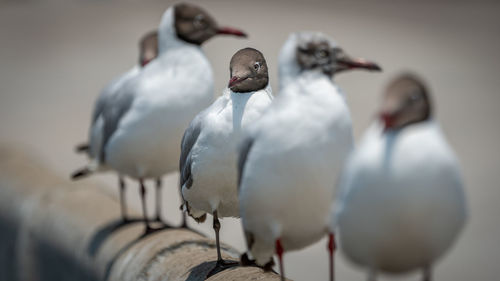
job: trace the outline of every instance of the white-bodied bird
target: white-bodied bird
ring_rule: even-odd
[[[261,120],[250,127],[240,149],[239,165],[240,177],[239,191],[240,213],[249,251],[258,265],[267,267],[272,264],[272,257],[275,252],[279,256],[281,274],[284,281],[282,257],[284,251],[301,249],[321,239],[328,231],[331,203],[333,199],[336,180],[345,160],[353,146],[352,128],[349,110],[342,93],[332,80],[333,75],[344,70],[360,68],[371,70],[381,70],[376,64],[360,59],[351,59],[329,38],[323,34],[310,32],[292,33],[281,50],[279,61],[281,90],[279,95]],[[242,255],[242,263],[248,262],[248,256]]]
[[[223,260],[220,252],[219,235],[220,223],[218,217],[239,217],[237,189],[237,152],[242,130],[257,121],[268,107],[273,99],[270,86],[268,82],[268,70],[266,62],[261,52],[251,48],[244,48],[235,53],[230,62],[230,81],[222,96],[217,99],[210,107],[198,114],[184,134],[180,164],[182,193],[184,201],[185,209],[192,217],[199,221],[204,221],[207,213],[213,214],[213,227],[216,235],[217,251],[218,260],[216,266],[208,275],[208,277],[234,264]]]
[[[153,31],[144,35],[139,42],[139,64],[130,69],[130,70],[115,78],[104,87],[100,93],[94,105],[91,120],[91,125],[89,131],[89,138],[88,142],[77,146],[76,151],[80,153],[86,153],[89,158],[94,161],[100,157],[102,143],[99,138],[102,134],[103,111],[105,107],[112,107],[116,105],[112,102],[116,95],[120,93],[119,89],[128,81],[139,75],[141,69],[156,57],[158,52],[158,36],[157,31]],[[119,174],[120,200],[122,218],[124,222],[128,221],[126,212],[125,189],[125,182],[123,176]],[[90,174],[89,169],[85,168],[75,172],[71,177],[75,180]],[[157,210],[156,220],[160,221],[160,205],[157,205]],[[161,181],[157,178],[157,187],[159,190]]]
[[[430,97],[423,83],[413,75],[403,75],[392,82],[384,94],[380,119],[366,133],[358,148],[350,157],[341,181],[339,200],[333,222],[333,227],[337,226],[340,234],[341,249],[350,260],[369,269],[369,280],[375,280],[377,272],[402,273],[418,269],[423,270],[423,280],[431,281],[431,269],[437,260],[453,245],[464,225],[466,217],[466,204],[462,180],[458,163],[439,126],[433,118]]]
[[[209,39],[218,34],[229,34],[237,36],[246,36],[243,32],[230,28],[220,28],[208,13],[195,5],[181,3],[173,6],[164,13],[158,31],[158,57],[148,64],[138,75],[121,86],[117,95],[110,101],[116,106],[104,108],[102,126],[96,138],[102,146],[100,155],[95,162],[85,168],[90,172],[98,171],[106,167],[110,167],[122,174],[138,180],[140,185],[143,214],[146,225],[146,232],[152,230],[148,221],[146,209],[144,180],[158,178],[167,173],[177,170],[182,136],[185,129],[196,114],[209,105],[213,98],[213,76],[211,67],[200,46]]]

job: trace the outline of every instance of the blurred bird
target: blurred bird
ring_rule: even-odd
[[[439,257],[453,244],[464,225],[466,217],[466,205],[462,179],[456,157],[446,141],[439,126],[432,118],[431,101],[425,86],[419,79],[411,75],[403,75],[392,81],[384,94],[380,119],[366,133],[359,147],[350,157],[341,181],[337,214],[332,223],[333,227],[338,226],[342,251],[350,260],[369,269],[369,280],[375,280],[377,272],[401,273],[417,269],[423,269],[423,280],[431,281],[431,268]]]
[[[184,134],[180,161],[181,183],[185,210],[198,221],[204,221],[207,213],[213,214],[213,227],[216,235],[217,253],[218,260],[214,269],[209,273],[208,277],[224,269],[237,264],[228,262],[223,260],[220,252],[219,233],[220,226],[219,217],[239,217],[237,190],[237,146],[240,140],[242,130],[259,119],[273,99],[268,81],[268,70],[266,62],[261,52],[251,48],[244,48],[235,53],[230,62],[230,81],[222,96],[217,99],[210,107],[198,114]]]
[[[128,71],[109,82],[102,90],[95,103],[91,120],[91,125],[89,131],[89,139],[88,143],[81,144],[76,147],[76,152],[80,153],[84,153],[93,161],[99,158],[102,147],[102,143],[100,137],[102,133],[103,112],[105,107],[111,107],[115,106],[112,102],[114,96],[120,93],[119,88],[129,80],[139,75],[141,69],[156,57],[158,52],[158,36],[157,31],[151,31],[143,36],[139,43],[140,52],[139,53],[139,64],[135,66]],[[125,182],[123,176],[119,174],[120,197],[121,213],[123,221],[127,222],[125,194]],[[90,174],[90,170],[85,168],[76,172],[71,176],[74,180],[82,178]],[[157,211],[156,220],[160,222],[160,208],[159,201],[157,201]],[[157,179],[157,192],[161,185],[161,179]],[[160,197],[158,193],[157,197]]]
[[[327,233],[331,203],[333,199],[335,181],[345,159],[353,147],[353,140],[350,113],[342,93],[332,80],[332,76],[342,71],[360,68],[377,71],[381,70],[376,64],[360,59],[350,58],[325,34],[309,32],[292,33],[281,50],[279,61],[281,93],[260,121],[250,127],[240,148],[239,167],[239,193],[240,211],[248,249],[258,265],[268,268],[273,264],[272,257],[275,252],[278,256],[283,281],[284,277],[282,257],[284,251],[300,249],[317,241]],[[242,263],[251,262],[246,254],[242,256]],[[330,255],[333,250],[333,233],[330,240]]]
[[[104,108],[103,119],[97,138],[102,145],[99,157],[84,169],[87,173],[98,171],[108,166],[122,174],[127,175],[139,181],[143,212],[147,233],[152,230],[148,220],[145,199],[147,195],[143,180],[151,178],[156,179],[169,172],[177,170],[182,136],[185,128],[198,112],[210,104],[213,98],[213,76],[211,67],[199,45],[218,34],[229,34],[237,36],[246,36],[243,32],[230,28],[220,28],[208,13],[196,5],[179,3],[164,12],[158,31],[158,57],[144,67],[140,73],[122,85],[111,101],[115,106]]]

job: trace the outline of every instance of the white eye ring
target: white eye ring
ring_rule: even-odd
[[[261,66],[259,62],[255,62],[253,66],[254,66],[254,69],[258,71],[259,70]]]

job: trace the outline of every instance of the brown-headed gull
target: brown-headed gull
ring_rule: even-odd
[[[76,151],[80,153],[85,153],[92,160],[99,158],[101,147],[101,139],[99,138],[102,134],[103,111],[105,107],[112,107],[115,105],[111,102],[116,94],[120,93],[119,88],[129,80],[139,75],[141,69],[156,57],[158,52],[158,36],[157,31],[151,31],[144,35],[139,42],[139,63],[128,71],[121,75],[115,78],[104,87],[100,93],[95,103],[91,118],[91,125],[89,131],[89,138],[88,142],[77,146]],[[126,209],[125,190],[125,182],[123,176],[119,175],[119,183],[121,214],[124,222],[128,221]],[[91,174],[85,166],[84,168],[73,173],[71,177],[75,180]],[[157,205],[157,220],[160,220],[160,205]],[[158,190],[161,182],[159,178],[157,181]]]
[[[207,213],[213,214],[213,226],[216,237],[218,259],[215,268],[207,275],[210,276],[235,264],[223,260],[220,252],[219,235],[220,224],[219,217],[239,217],[237,189],[237,149],[241,136],[241,131],[258,120],[270,104],[273,98],[268,80],[268,69],[264,56],[257,50],[250,48],[245,48],[235,53],[230,62],[230,81],[222,96],[217,99],[210,107],[198,114],[184,134],[180,163],[181,181],[185,210],[194,218],[199,221],[204,221]]]
[[[375,280],[377,272],[402,273],[418,269],[423,270],[423,280],[431,281],[431,267],[454,243],[463,227],[466,219],[466,202],[459,165],[438,124],[432,117],[432,107],[429,94],[423,83],[413,75],[403,75],[392,81],[384,94],[380,119],[366,133],[358,148],[350,156],[341,180],[339,202],[334,209],[337,213],[332,222],[332,227],[338,227],[341,249],[351,261],[368,269],[369,273],[368,280]]]
[[[284,277],[282,255],[284,251],[301,249],[321,239],[328,231],[331,203],[333,199],[336,179],[346,158],[353,147],[351,119],[348,107],[340,90],[333,82],[332,76],[341,71],[360,68],[371,70],[381,70],[376,64],[360,59],[349,58],[327,35],[314,32],[300,32],[291,34],[281,50],[279,61],[280,73],[280,94],[260,121],[249,128],[240,149],[239,165],[240,177],[239,191],[240,213],[249,251],[258,265],[270,268],[274,252],[279,256],[281,274],[284,281]],[[250,261],[246,254],[242,256],[242,263]]]
[[[200,46],[209,39],[219,34],[229,34],[242,37],[244,33],[236,29],[219,27],[214,19],[204,9],[192,4],[178,3],[166,10],[162,18],[158,31],[158,57],[151,62],[135,77],[120,87],[119,92],[112,100],[114,107],[104,109],[99,139],[102,147],[99,157],[85,168],[90,172],[98,171],[108,167],[139,181],[143,213],[147,232],[152,230],[148,220],[145,200],[146,192],[144,181],[148,179],[156,179],[169,172],[178,170],[181,141],[184,131],[193,117],[213,101],[213,75],[211,66]]]

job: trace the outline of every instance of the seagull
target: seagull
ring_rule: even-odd
[[[237,189],[237,147],[241,137],[242,130],[259,119],[271,103],[273,98],[268,76],[268,69],[265,58],[261,52],[252,48],[244,48],[235,53],[230,62],[230,80],[228,86],[220,97],[209,107],[196,116],[184,134],[180,162],[182,194],[184,201],[184,209],[196,220],[200,222],[205,221],[207,212],[213,215],[213,227],[215,232],[217,249],[217,262],[215,268],[209,273],[208,277],[222,270],[238,264],[229,262],[223,260],[220,252],[219,235],[220,224],[219,217],[239,217]]]
[[[114,107],[112,101],[115,95],[119,93],[120,87],[128,81],[139,75],[140,71],[144,67],[156,57],[158,52],[158,36],[157,31],[151,31],[144,35],[139,42],[139,64],[131,68],[130,70],[115,78],[103,88],[95,103],[91,119],[91,124],[89,132],[89,139],[88,143],[81,144],[76,147],[77,153],[85,153],[93,161],[99,157],[101,149],[101,140],[99,137],[102,133],[103,112],[105,107]],[[125,195],[125,182],[123,176],[119,174],[120,197],[121,213],[123,221],[127,222]],[[79,170],[72,174],[72,179],[77,180],[89,175],[90,170],[86,168]],[[158,203],[156,220],[160,221],[160,206]],[[161,185],[161,179],[157,179],[157,192]]]
[[[349,110],[343,95],[332,80],[332,76],[342,71],[359,68],[376,71],[381,70],[376,64],[362,59],[351,58],[326,35],[315,32],[297,32],[290,35],[282,48],[279,59],[280,73],[280,93],[264,116],[247,129],[240,147],[239,164],[239,193],[240,213],[248,249],[256,261],[251,261],[245,253],[241,259],[243,264],[251,262],[269,269],[273,264],[272,257],[274,253],[278,255],[282,280],[285,280],[282,256],[284,251],[301,249],[317,241],[327,233],[331,204],[334,194],[334,185],[344,161],[353,147],[352,125]],[[330,243],[333,243],[333,234],[330,234]],[[333,248],[329,248],[332,255]]]
[[[169,172],[177,171],[182,136],[185,129],[196,114],[211,103],[213,96],[213,76],[210,64],[200,46],[209,39],[219,34],[227,34],[244,37],[244,33],[236,29],[219,27],[214,19],[204,9],[192,4],[178,3],[166,10],[162,18],[158,31],[158,56],[143,68],[139,74],[122,85],[111,101],[115,106],[104,108],[102,126],[97,136],[102,146],[101,152],[97,160],[86,167],[88,172],[100,171],[107,166],[120,173],[139,181],[141,198],[146,234],[153,230],[148,221],[145,199],[146,193],[144,183],[145,179],[156,179]]]
[[[431,281],[431,268],[435,263],[455,242],[466,221],[466,202],[462,179],[457,159],[447,142],[440,127],[432,117],[432,108],[430,96],[424,84],[415,75],[405,74],[392,81],[384,94],[380,119],[369,128],[358,148],[350,156],[341,180],[339,199],[332,225],[337,226],[339,231],[341,248],[346,256],[355,263],[368,268],[369,274],[368,279],[374,281],[378,271],[390,273],[402,273],[418,269],[423,270],[423,280]]]

